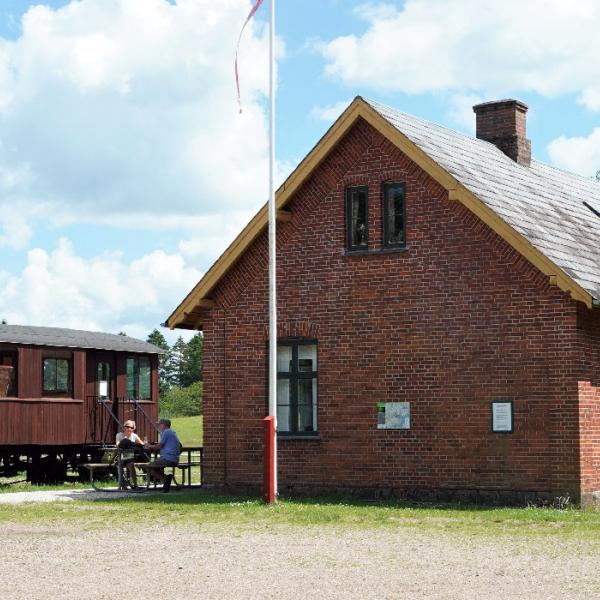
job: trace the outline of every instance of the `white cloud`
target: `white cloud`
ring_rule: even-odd
[[[12,324],[31,324],[67,327],[114,332],[124,329],[130,335],[143,338],[166,318],[165,307],[174,308],[201,276],[200,272],[188,266],[180,254],[168,254],[159,249],[127,263],[118,252],[106,253],[87,259],[78,256],[69,240],[62,238],[51,252],[38,248],[28,251],[26,267],[19,274],[0,273],[0,316]]]
[[[24,217],[17,211],[11,210],[7,207],[0,206],[0,219],[1,223],[0,230],[0,246],[8,246],[16,250],[23,250],[27,247],[32,236],[32,230]]]
[[[175,5],[165,0],[79,0],[56,10],[41,5],[31,8],[23,17],[21,37],[14,42],[0,39],[0,205],[17,204],[23,215],[42,217],[53,223],[80,222],[109,222],[113,225],[151,222],[154,228],[178,226],[184,220],[209,213],[222,214],[231,210],[255,210],[267,196],[267,126],[263,101],[267,88],[267,30],[254,19],[246,29],[239,54],[244,112],[238,115],[233,79],[234,46],[242,23],[250,7],[250,0],[179,0]]]
[[[450,108],[447,115],[456,123],[471,134],[475,134],[475,120],[473,110],[473,106],[484,101],[481,96],[473,94],[454,94],[450,100]]]
[[[578,173],[585,176],[593,176],[600,168],[600,127],[593,130],[587,137],[569,137],[562,136],[552,141],[547,148],[548,153],[553,163],[567,170]]]
[[[338,102],[332,105],[324,106],[314,106],[310,112],[310,116],[313,118],[329,122],[335,121],[353,100],[350,99]]]
[[[588,87],[583,91],[578,101],[585,106],[591,110],[600,111],[600,85]]]
[[[321,44],[319,48],[326,61],[326,73],[348,85],[415,94],[437,92],[472,94],[493,98],[520,91],[531,91],[548,96],[569,93],[578,94],[580,102],[592,109],[600,109],[597,75],[600,70],[600,36],[596,35],[600,24],[600,3],[594,0],[528,0],[504,0],[500,2],[482,2],[478,0],[407,0],[400,8],[387,3],[371,3],[358,8],[357,14],[367,22],[364,34],[342,36]]]

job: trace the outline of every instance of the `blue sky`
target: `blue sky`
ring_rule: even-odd
[[[13,323],[77,327],[130,333],[142,337],[165,318],[266,199],[267,147],[266,117],[267,61],[266,3],[245,33],[241,48],[241,78],[244,113],[238,116],[233,83],[233,52],[238,30],[250,7],[250,0],[47,0],[43,4],[24,0],[2,0],[0,11],[0,316]],[[478,0],[355,1],[351,0],[280,0],[277,5],[277,32],[279,40],[277,116],[277,156],[280,181],[304,157],[354,95],[362,95],[469,134],[473,134],[473,103],[514,96],[529,105],[528,130],[535,158],[590,177],[600,166],[600,43],[600,4],[591,0],[538,0],[483,3]]]

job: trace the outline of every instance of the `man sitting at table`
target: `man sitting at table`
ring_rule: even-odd
[[[161,456],[149,464],[149,477],[163,483],[163,492],[168,493],[170,489],[173,476],[172,474],[165,475],[164,471],[165,467],[173,467],[178,464],[182,446],[175,431],[171,429],[171,420],[164,418],[159,420],[158,425],[160,432],[160,440],[158,444],[150,444],[145,447],[152,451],[159,451]]]

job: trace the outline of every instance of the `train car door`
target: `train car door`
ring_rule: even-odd
[[[108,353],[95,353],[88,362],[87,393],[87,409],[89,418],[88,435],[88,442],[103,442],[112,443],[117,430],[117,425],[111,417],[116,397],[115,374],[114,358]]]

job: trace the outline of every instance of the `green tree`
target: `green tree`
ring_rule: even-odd
[[[169,377],[169,354],[171,349],[165,337],[156,327],[148,336],[146,341],[155,345],[164,350],[164,354],[159,355],[159,394],[162,399],[170,388]]]
[[[181,387],[187,387],[194,383],[202,380],[203,354],[203,337],[201,333],[196,333],[185,346],[182,357],[181,382]]]
[[[175,387],[171,387],[161,399],[160,406],[160,416],[168,418],[187,416],[192,416],[202,414],[203,403],[202,398],[203,387],[202,382],[196,382],[185,388]]]
[[[184,363],[184,355],[186,347],[186,343],[180,335],[171,348],[169,355],[169,383],[173,386],[182,387]]]

